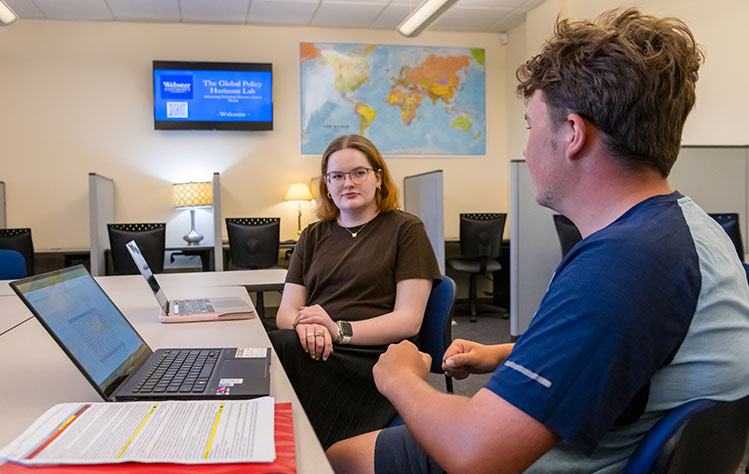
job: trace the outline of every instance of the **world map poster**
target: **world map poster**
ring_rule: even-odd
[[[300,43],[301,124],[301,154],[322,154],[331,141],[341,135],[360,134],[370,139],[383,154],[485,155],[486,151],[485,62],[484,49],[467,48],[327,43]]]

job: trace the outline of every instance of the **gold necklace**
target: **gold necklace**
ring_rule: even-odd
[[[347,232],[351,234],[352,238],[356,238],[358,234],[362,231],[367,224],[373,220],[375,219],[373,217],[371,220],[360,226],[358,230],[356,232],[352,232],[348,227],[342,226]]]

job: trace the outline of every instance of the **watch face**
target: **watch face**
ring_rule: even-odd
[[[349,322],[345,321],[340,321],[341,328],[343,336],[346,337],[350,337],[353,335],[352,328],[351,324]]]

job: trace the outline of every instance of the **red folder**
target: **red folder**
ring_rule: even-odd
[[[131,462],[114,464],[37,466],[27,466],[10,462],[0,465],[0,474],[13,474],[17,473],[32,474],[76,474],[80,473],[89,474],[145,474],[149,473],[168,474],[194,473],[207,474],[231,474],[235,473],[250,474],[278,473],[285,474],[296,474],[296,462],[292,410],[291,403],[277,403],[275,407],[274,430],[276,453],[276,460],[271,463],[245,463],[199,464],[150,463],[135,463]]]

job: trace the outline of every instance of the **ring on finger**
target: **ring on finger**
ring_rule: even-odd
[[[320,331],[315,334],[316,337],[324,337],[324,332]]]
[[[315,333],[313,332],[308,332],[307,335],[307,337],[314,337],[315,335]]]

